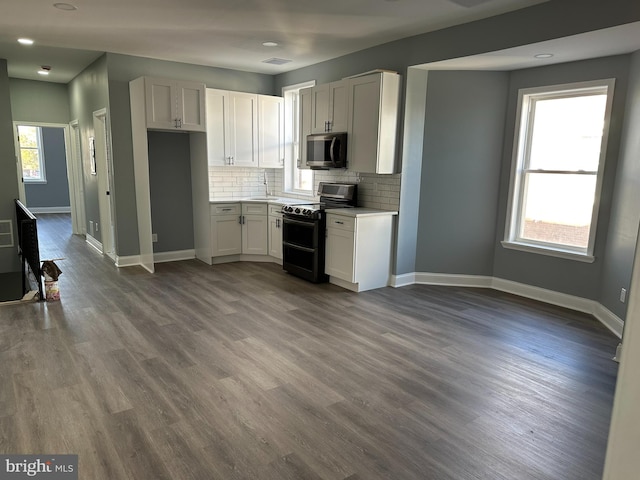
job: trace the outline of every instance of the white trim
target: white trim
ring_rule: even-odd
[[[116,267],[120,268],[123,267],[136,266],[141,264],[141,260],[139,255],[134,255],[130,256],[116,256],[115,263]]]
[[[601,304],[594,301],[595,306],[593,315],[604,325],[619,338],[622,338],[623,329],[624,325],[624,321],[616,315]]]
[[[163,252],[158,252],[153,254],[154,263],[162,263],[176,261],[195,259],[195,249],[190,249],[186,250]]]
[[[54,214],[61,213],[59,214],[65,213],[63,214],[71,213],[71,206],[55,206],[53,207],[27,207],[32,213],[37,214],[50,214],[48,213]]]
[[[86,234],[86,241],[89,245],[95,249],[101,254],[103,254],[103,248],[102,243],[89,234]]]
[[[552,248],[528,244],[520,243],[516,241],[501,241],[501,245],[505,248],[532,253],[550,256],[587,263],[593,263],[595,260],[595,256],[584,253],[573,252],[556,248]]]
[[[469,287],[476,287],[489,288],[554,305],[585,313],[592,315],[620,339],[622,336],[624,321],[597,301],[508,280],[495,277],[470,275],[444,274],[439,273],[413,272],[392,277],[391,286],[399,287],[416,284]],[[414,282],[410,281],[413,276]]]
[[[451,286],[476,287],[487,288],[491,287],[492,277],[471,275],[451,274],[416,272],[414,274],[416,279],[415,283],[420,284]]]
[[[416,283],[415,273],[406,273],[408,274],[395,275],[391,275],[389,285],[395,288],[411,285]]]
[[[504,279],[493,277],[492,286],[493,289],[558,306],[585,313],[594,314],[594,301],[587,299],[546,289]]]

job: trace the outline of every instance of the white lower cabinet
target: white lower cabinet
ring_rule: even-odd
[[[282,220],[283,217],[281,211],[282,207],[279,205],[269,205],[268,230],[268,237],[269,255],[282,261],[283,255],[282,243],[283,239]]]
[[[238,202],[233,204],[216,204],[211,206],[211,225],[212,257],[217,257],[231,255],[237,255],[242,253],[242,236],[241,213],[241,206]]]
[[[242,254],[268,255],[268,212],[266,203],[242,203]]]
[[[330,282],[356,292],[383,287],[388,285],[391,272],[391,252],[393,233],[393,219],[396,212],[374,212],[364,209],[362,214],[353,213],[346,215],[327,213],[327,227],[325,271],[330,277]]]

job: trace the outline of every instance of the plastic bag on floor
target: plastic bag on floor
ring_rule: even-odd
[[[43,262],[42,267],[42,272],[44,277],[45,291],[45,297],[47,301],[60,301],[60,295],[58,283],[58,277],[62,272],[53,260],[48,260]]]

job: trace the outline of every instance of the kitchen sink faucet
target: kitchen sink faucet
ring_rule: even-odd
[[[268,179],[266,169],[264,172],[264,180],[263,182],[265,186],[265,196],[269,196],[269,192]]]

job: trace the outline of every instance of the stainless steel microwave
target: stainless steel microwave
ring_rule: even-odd
[[[307,135],[307,166],[311,169],[347,168],[347,133],[325,133],[321,134]]]

